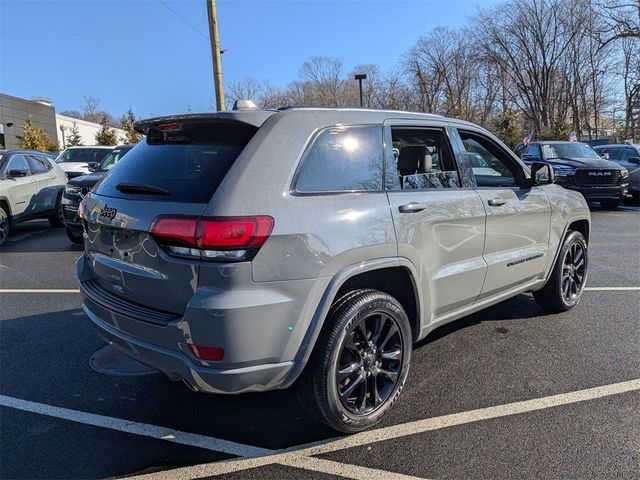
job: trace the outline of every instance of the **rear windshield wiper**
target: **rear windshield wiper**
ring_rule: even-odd
[[[145,184],[124,183],[120,183],[116,185],[116,189],[122,193],[145,194],[165,195],[169,195],[169,191],[161,187]]]

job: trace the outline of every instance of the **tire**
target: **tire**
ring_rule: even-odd
[[[604,201],[600,202],[602,207],[603,208],[609,210],[614,210],[618,208],[621,204],[623,200],[606,200],[608,201]]]
[[[586,283],[588,271],[588,250],[586,241],[581,233],[576,231],[569,231],[563,243],[554,267],[546,284],[542,289],[532,293],[536,302],[545,309],[558,312],[566,311],[576,306],[579,302]]]
[[[412,345],[411,329],[407,315],[399,302],[388,294],[373,289],[359,289],[348,292],[335,301],[330,310],[309,362],[298,384],[298,390],[301,403],[310,415],[318,419],[335,430],[346,433],[355,433],[366,429],[378,423],[388,411],[400,395],[409,371]]]
[[[67,227],[65,230],[69,240],[75,244],[83,244],[83,239],[82,235],[78,235],[74,233],[71,229]]]
[[[56,214],[52,215],[48,218],[49,224],[53,227],[59,228],[64,226],[64,221],[62,207],[62,206],[59,200],[56,209]]]
[[[0,245],[5,244],[8,239],[10,233],[11,227],[11,222],[8,214],[3,207],[0,207]]]

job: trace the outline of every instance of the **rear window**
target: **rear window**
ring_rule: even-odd
[[[160,201],[195,203],[207,203],[233,163],[256,132],[258,128],[244,124],[216,123],[183,124],[180,130],[175,132],[165,132],[155,129],[149,131],[147,137],[121,158],[95,190],[97,194],[111,197]],[[142,187],[138,193],[122,188],[123,184],[144,187],[151,187],[166,194],[148,194]]]

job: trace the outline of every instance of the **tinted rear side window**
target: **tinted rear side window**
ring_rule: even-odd
[[[303,159],[295,186],[295,190],[299,192],[324,192],[347,191],[382,190],[383,155],[382,138],[382,128],[377,126],[359,126],[357,127],[332,127],[321,131]]]
[[[112,197],[161,201],[196,203],[207,203],[233,163],[258,129],[250,125],[215,122],[182,125],[180,131],[164,133],[158,130],[150,130],[146,138],[124,156],[111,170],[98,187],[96,193]],[[146,185],[166,190],[169,194],[161,195],[122,193],[117,187],[122,184]]]

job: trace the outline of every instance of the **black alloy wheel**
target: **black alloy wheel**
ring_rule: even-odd
[[[569,231],[566,236],[561,246],[554,266],[550,273],[546,283],[542,289],[533,292],[533,296],[536,302],[546,309],[557,312],[566,311],[576,306],[579,302],[587,280],[588,270],[588,250],[587,243],[583,235],[577,231]]]
[[[341,403],[349,411],[355,414],[368,413],[376,409],[389,398],[398,383],[404,347],[397,320],[384,313],[376,312],[359,320],[346,335],[342,344],[336,371],[336,385]]]
[[[306,412],[336,430],[346,433],[355,433],[366,429],[378,423],[393,405],[400,395],[409,371],[413,337],[409,319],[401,303],[389,294],[376,290],[362,288],[341,293],[334,301],[326,318],[310,359],[298,383],[299,398]]]
[[[586,271],[586,256],[582,244],[578,243],[574,243],[569,246],[566,252],[563,263],[561,286],[562,294],[566,302],[574,302],[582,290],[584,283]]]

